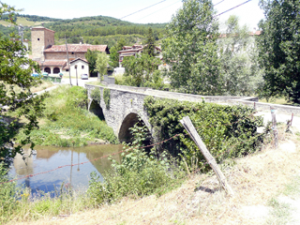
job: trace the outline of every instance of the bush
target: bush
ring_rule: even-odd
[[[115,173],[111,174],[106,174],[103,182],[96,174],[91,174],[91,179],[88,191],[90,198],[97,204],[101,204],[105,202],[110,202],[125,196],[138,197],[155,193],[161,193],[162,191],[166,191],[176,187],[183,181],[184,174],[180,169],[173,166],[170,160],[167,159],[166,154],[163,154],[160,160],[154,157],[154,151],[149,155],[142,149],[139,148],[147,137],[146,132],[147,128],[143,126],[141,128],[137,123],[131,130],[134,140],[131,146],[127,146],[127,153],[123,155],[122,161],[119,165],[114,160],[112,165],[115,169]]]
[[[104,88],[103,92],[103,96],[105,104],[106,104],[106,108],[109,109],[110,105],[110,89]]]
[[[100,103],[101,99],[101,93],[99,89],[97,88],[96,88],[92,90],[91,93],[91,98],[99,103]]]
[[[12,211],[16,210],[18,207],[17,200],[18,196],[16,192],[16,184],[17,183],[14,182],[10,183],[5,183],[0,185],[0,197],[1,195],[0,202],[0,223],[1,223],[10,215]],[[0,182],[4,182],[8,180],[7,175],[7,168],[4,167],[2,163],[0,163]]]
[[[146,97],[144,105],[149,115],[151,125],[155,128],[158,138],[162,140],[169,138],[177,134],[182,134],[187,133],[179,121],[185,116],[189,116],[195,126],[197,131],[204,142],[208,149],[216,159],[219,162],[228,157],[237,157],[257,150],[260,145],[260,136],[256,131],[258,126],[262,126],[262,118],[253,116],[254,110],[244,106],[228,106],[202,102],[202,103],[183,102],[172,100],[157,100],[152,97]],[[162,144],[162,149],[167,149],[176,157],[179,153],[188,162],[192,161],[201,166],[204,159],[194,142],[186,134]]]

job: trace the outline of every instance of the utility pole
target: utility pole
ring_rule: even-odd
[[[72,86],[71,77],[71,67],[69,61],[69,56],[68,51],[67,40],[65,36],[66,44],[67,57],[67,61],[69,68],[69,74],[70,86]]]
[[[78,85],[78,80],[77,69],[77,65],[75,65],[76,73],[76,77],[77,87]]]

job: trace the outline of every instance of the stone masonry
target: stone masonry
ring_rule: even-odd
[[[91,107],[93,102],[95,102],[91,97],[91,92],[94,88],[98,88],[101,93],[101,99],[100,104],[97,103],[102,109],[106,122],[113,130],[115,134],[119,139],[121,141],[126,141],[126,136],[130,133],[128,129],[134,125],[137,120],[138,116],[142,119],[154,137],[154,129],[149,122],[149,118],[145,109],[144,108],[144,100],[146,96],[152,96],[156,98],[160,98],[173,99],[181,101],[199,102],[203,101],[221,104],[232,105],[242,104],[251,107],[255,107],[257,111],[270,114],[270,107],[275,108],[278,113],[289,115],[292,113],[296,116],[300,116],[300,107],[296,107],[264,103],[259,103],[258,98],[254,97],[217,96],[204,96],[163,91],[154,90],[150,88],[142,88],[114,85],[108,85],[105,87],[85,84],[86,89],[87,87],[89,102],[89,110]],[[110,89],[110,107],[107,108],[103,99],[103,91],[104,87]]]

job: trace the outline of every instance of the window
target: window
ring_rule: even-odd
[[[75,69],[77,69],[77,65],[75,65]]]
[[[37,38],[38,41],[40,41],[40,38]]]
[[[84,69],[84,65],[82,65],[82,69]]]
[[[72,55],[74,55],[74,52],[72,52]]]

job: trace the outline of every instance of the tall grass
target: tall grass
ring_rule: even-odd
[[[22,221],[27,221],[34,220],[42,218],[46,216],[56,216],[62,214],[69,214],[77,212],[86,209],[92,208],[95,206],[88,196],[84,193],[77,193],[69,189],[62,184],[62,185],[55,198],[51,198],[50,193],[45,194],[41,193],[42,197],[35,197],[30,194],[30,190],[26,188],[17,188],[15,181],[10,183],[0,184],[0,224],[10,223],[14,224],[15,222]],[[2,164],[0,164],[0,182],[4,182],[8,180],[7,173],[7,168],[4,168]]]
[[[185,180],[185,172],[179,168],[174,166],[165,154],[159,159],[156,158],[154,153],[149,155],[147,152],[139,148],[143,143],[147,137],[145,133],[146,128],[135,125],[132,129],[134,140],[131,146],[127,146],[132,150],[124,155],[121,163],[119,164],[112,160],[115,173],[106,174],[104,181],[92,173],[88,191],[84,193],[76,192],[71,189],[62,183],[60,190],[55,190],[55,198],[51,198],[51,193],[41,193],[40,197],[35,197],[30,194],[30,190],[25,188],[17,190],[14,183],[0,184],[0,195],[5,197],[0,198],[0,224],[9,222],[14,223],[20,221],[30,221],[42,218],[74,213],[85,210],[99,207],[106,203],[112,203],[126,196],[134,198],[139,198],[147,195],[164,193],[177,187]],[[6,180],[5,174],[0,175],[0,180]]]
[[[76,146],[83,146],[100,139],[114,144],[117,143],[117,139],[112,130],[105,122],[100,120],[97,116],[87,111],[87,97],[86,90],[81,87],[73,87],[61,86],[51,92],[44,102],[45,104],[45,109],[43,115],[40,119],[41,122],[40,129],[32,131],[30,135],[33,141],[38,145],[50,145],[63,147]],[[17,139],[20,140],[26,134],[20,132]]]

